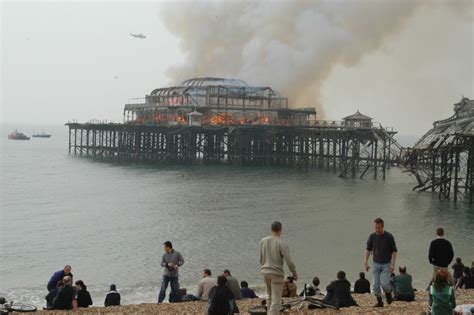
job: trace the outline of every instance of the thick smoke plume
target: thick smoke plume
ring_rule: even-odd
[[[319,94],[321,85],[336,65],[352,66],[358,63],[364,55],[381,47],[383,42],[402,29],[405,23],[422,4],[418,0],[396,1],[348,1],[287,1],[215,2],[169,3],[162,6],[161,17],[169,30],[180,38],[180,47],[185,54],[185,63],[169,69],[167,74],[174,84],[190,77],[208,76],[231,77],[242,79],[251,84],[271,86],[289,98],[290,107],[316,107],[321,119],[322,107],[319,103]]]

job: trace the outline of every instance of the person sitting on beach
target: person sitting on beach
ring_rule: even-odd
[[[283,286],[282,297],[296,297],[297,295],[297,287],[295,283],[294,284],[294,279],[292,276],[288,276],[285,281],[284,285]]]
[[[452,314],[454,309],[456,305],[455,297],[453,288],[449,284],[449,272],[444,269],[437,270],[432,286],[430,284],[429,293],[429,303],[431,310],[431,315]]]
[[[176,294],[174,302],[182,302],[191,301],[195,301],[198,299],[194,299],[190,300],[188,297],[193,295],[188,295],[187,293],[187,289],[185,288],[179,287],[177,295]],[[170,296],[168,301],[170,302],[168,303],[173,303],[172,299],[171,301],[171,296]]]
[[[465,266],[464,265],[460,257],[456,257],[456,262],[452,265],[454,282],[455,283],[457,284],[458,280],[463,276],[463,270]]]
[[[198,300],[207,301],[208,301],[208,298],[209,292],[213,287],[217,285],[217,279],[211,277],[211,270],[209,269],[204,269],[202,274],[202,278],[199,282],[198,285],[197,296],[196,296]]]
[[[392,281],[394,289],[394,299],[400,301],[404,301],[409,302],[414,301],[415,297],[414,290],[412,286],[412,277],[406,271],[406,266],[400,264],[399,269],[399,274],[392,278]]]
[[[241,281],[240,285],[241,287],[240,291],[242,298],[258,298],[253,289],[251,289],[248,287],[248,283],[245,281]]]
[[[463,271],[463,275],[458,281],[456,285],[456,289],[464,288],[465,289],[474,289],[474,275],[472,275],[469,267],[464,267]]]
[[[75,283],[77,291],[77,301],[78,307],[86,308],[93,304],[90,293],[87,291],[87,287],[86,286],[82,280],[79,280],[75,282]]]
[[[242,298],[240,292],[240,288],[238,280],[234,277],[233,277],[228,269],[226,269],[225,271],[224,269],[223,275],[226,279],[227,280],[227,284],[226,284],[231,290],[234,296],[235,300],[243,299]]]
[[[233,313],[234,300],[234,296],[230,288],[226,285],[227,281],[226,276],[218,276],[217,281],[217,285],[212,288],[209,293],[208,308],[208,315],[227,315]]]
[[[370,281],[365,278],[365,274],[364,272],[360,272],[359,275],[360,278],[355,282],[354,287],[354,293],[359,294],[371,293],[370,288]]]
[[[312,281],[312,285],[306,287],[306,292],[305,289],[302,290],[299,296],[309,296],[322,295],[319,288],[318,287],[320,283],[320,281],[318,277],[314,277]]]
[[[64,285],[64,284],[63,280],[59,280],[57,283],[56,288],[55,288],[48,293],[45,298],[46,300],[46,309],[51,309],[53,304],[53,300],[56,296],[60,287]]]
[[[52,309],[57,310],[70,310],[77,311],[77,290],[72,285],[72,278],[69,276],[65,276],[63,279],[64,285],[59,288],[56,296],[53,300],[53,304]]]
[[[351,286],[350,282],[346,279],[346,275],[344,271],[339,271],[337,274],[337,280],[331,282],[327,288],[326,287],[327,294],[324,299],[324,302],[335,306],[340,308],[343,307],[357,306],[357,304],[352,297],[350,290]]]
[[[47,290],[50,291],[55,289],[58,282],[58,281],[62,280],[66,276],[70,276],[72,282],[73,277],[72,272],[71,274],[72,268],[70,265],[66,265],[63,269],[56,272],[51,276],[47,284]]]
[[[115,306],[120,305],[121,300],[121,296],[120,293],[117,292],[115,283],[110,285],[110,290],[106,295],[104,303],[105,308],[106,307],[111,306]]]

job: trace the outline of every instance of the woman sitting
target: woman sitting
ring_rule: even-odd
[[[75,282],[75,283],[77,291],[77,301],[78,307],[86,308],[93,304],[90,293],[87,291],[87,287],[86,286],[82,280],[79,280]]]

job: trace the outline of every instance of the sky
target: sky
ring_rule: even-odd
[[[191,37],[209,41],[209,33],[203,34],[201,25],[207,23],[206,18],[194,27],[189,6],[167,2],[165,9],[162,3],[150,2],[35,2],[29,3],[1,2],[1,123],[6,124],[61,124],[74,119],[84,123],[91,119],[122,121],[123,106],[131,99],[143,97],[155,88],[178,84],[172,71],[188,64],[192,59],[196,42],[189,41],[189,30],[196,30]],[[420,135],[430,128],[434,121],[452,116],[452,104],[459,101],[462,95],[474,99],[474,42],[473,1],[466,1],[460,10],[455,1],[443,1],[449,5],[436,5],[426,1],[411,12],[395,29],[380,38],[374,46],[358,55],[352,62],[333,62],[318,85],[317,98],[299,106],[316,106],[321,114],[320,118],[337,120],[358,110],[387,126],[392,126],[404,135]],[[266,86],[281,86],[278,69],[285,69],[285,58],[279,58],[274,73],[254,78],[253,83]],[[185,29],[187,37],[175,29],[168,13],[169,6],[176,6],[174,14],[180,13],[183,23],[191,22]],[[232,51],[220,48],[219,53],[224,58],[237,55],[242,59],[253,57],[245,47],[240,53],[237,41],[231,42]],[[227,36],[239,35],[239,28],[226,23]],[[190,8],[213,6],[215,2],[199,2]],[[143,33],[147,39],[135,39],[129,33]],[[354,4],[354,0],[338,1],[342,8],[347,4]],[[359,1],[370,8],[375,1]],[[308,37],[307,41],[318,41],[318,36]],[[363,15],[355,20],[364,23]],[[320,40],[315,46],[325,44]],[[192,67],[185,73],[192,74]],[[214,29],[220,25],[210,24]]]

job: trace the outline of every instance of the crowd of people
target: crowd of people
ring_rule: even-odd
[[[77,308],[86,308],[94,304],[85,284],[82,280],[76,281],[73,287],[73,279],[72,268],[70,265],[66,265],[63,269],[54,273],[49,280],[47,286],[48,293],[45,298],[46,300],[46,307],[43,309],[54,310],[77,310]],[[109,306],[120,305],[120,295],[116,290],[115,284],[110,285],[110,290],[106,295],[104,306]]]
[[[359,279],[355,282],[353,291],[344,271],[337,271],[336,279],[327,285],[325,296],[319,288],[320,282],[319,277],[314,277],[311,285],[306,287],[298,294],[296,282],[299,277],[295,264],[291,258],[288,244],[281,237],[283,229],[281,223],[276,221],[271,224],[271,235],[262,239],[259,246],[260,252],[260,268],[267,293],[266,305],[268,314],[280,314],[282,297],[293,298],[311,296],[319,298],[322,302],[339,308],[343,307],[358,306],[351,294],[363,294],[373,292],[376,301],[374,307],[384,307],[384,303],[391,304],[394,300],[410,302],[415,300],[415,290],[412,284],[412,276],[408,273],[405,265],[398,265],[398,274],[394,274],[398,252],[394,236],[384,229],[384,221],[378,217],[374,222],[374,232],[369,235],[365,248],[364,261],[365,272],[360,272]],[[258,297],[245,280],[240,282],[226,269],[217,278],[213,277],[210,269],[203,269],[202,278],[198,283],[196,295],[188,294],[185,288],[179,288],[179,269],[184,263],[184,259],[180,252],[176,251],[170,241],[163,242],[164,251],[160,265],[164,268],[161,285],[158,295],[158,303],[163,303],[168,286],[172,286],[168,302],[199,301],[207,302],[208,315],[220,315],[240,313],[235,300]],[[427,289],[429,296],[430,313],[434,315],[441,314],[451,314],[456,306],[455,289],[474,289],[474,260],[470,268],[464,265],[461,258],[456,258],[456,262],[452,265],[453,275],[448,269],[455,255],[451,244],[444,236],[444,230],[440,227],[436,231],[436,239],[430,243],[428,258],[433,270],[433,276]],[[64,269],[54,273],[48,283],[47,288],[49,293],[46,297],[48,309],[75,309],[92,305],[92,299],[83,281],[78,280],[73,287],[71,266],[67,265]],[[105,306],[120,305],[120,295],[112,284],[104,302]],[[373,288],[364,275],[371,269],[373,276]],[[291,274],[285,277],[283,267],[285,262]],[[368,262],[372,255],[372,264]]]
[[[374,222],[374,232],[369,235],[366,246],[364,265],[366,273],[372,268],[373,278],[373,290],[376,300],[374,307],[384,307],[382,292],[385,296],[385,303],[390,304],[395,300],[410,302],[415,300],[415,289],[413,288],[411,275],[407,273],[407,267],[401,264],[398,269],[399,275],[394,274],[398,252],[394,236],[384,229],[384,221],[378,217]],[[436,231],[436,239],[431,242],[428,255],[429,262],[433,267],[433,276],[428,287],[429,297],[430,313],[434,315],[441,314],[452,314],[456,306],[454,290],[459,288],[470,289],[474,288],[474,261],[471,268],[465,267],[462,263],[461,258],[457,258],[453,268],[455,275],[451,276],[448,268],[454,257],[454,252],[451,244],[444,236],[444,229],[439,227]],[[282,292],[289,292],[285,288],[298,277],[295,265],[290,256],[287,243],[281,239],[282,227],[281,222],[274,222],[271,227],[271,235],[263,239],[260,243],[260,258],[261,270],[267,289],[268,297],[267,301],[268,309],[268,314],[280,314]],[[323,299],[324,302],[337,307],[348,307],[357,305],[351,295],[351,285],[347,279],[344,271],[338,271],[337,279],[329,284],[326,289],[326,295]],[[370,283],[362,271],[354,286],[354,293],[370,293]],[[293,275],[284,282],[283,265],[284,261]],[[370,256],[372,256],[372,266],[368,265]],[[320,279],[315,278],[317,285]],[[295,286],[292,292],[297,291]]]

